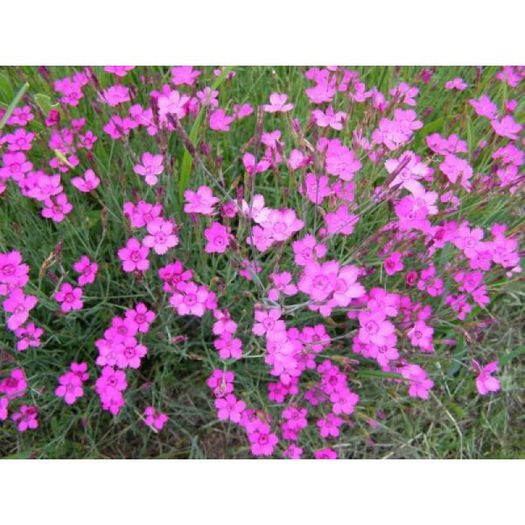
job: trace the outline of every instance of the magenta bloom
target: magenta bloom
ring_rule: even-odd
[[[1,397],[0,400],[0,421],[4,421],[7,419],[8,415],[8,411],[9,401],[7,397]]]
[[[383,265],[386,275],[393,275],[398,272],[403,270],[404,266],[402,260],[402,254],[398,252],[394,252],[384,261]]]
[[[251,451],[254,456],[271,456],[278,441],[277,436],[273,433],[261,429],[260,431],[256,431],[248,435],[249,440],[251,444]]]
[[[265,104],[263,107],[265,112],[271,113],[284,112],[288,112],[293,109],[294,105],[290,103],[287,103],[288,95],[284,94],[276,93],[272,93],[270,96],[270,104]]]
[[[138,303],[134,308],[126,311],[125,316],[137,325],[137,330],[142,333],[147,333],[149,330],[150,324],[155,320],[156,316],[155,312],[148,309],[144,303]]]
[[[76,272],[80,274],[78,281],[79,286],[84,286],[88,284],[92,284],[95,280],[98,269],[98,263],[90,261],[89,257],[84,255],[77,261],[73,264],[73,268]]]
[[[21,368],[16,368],[11,371],[9,376],[0,381],[0,393],[5,394],[8,399],[13,399],[18,397],[22,397],[25,393],[27,388],[27,383],[24,372]]]
[[[142,155],[142,164],[138,164],[134,166],[134,172],[145,178],[145,181],[150,187],[156,184],[158,180],[158,175],[162,174],[164,169],[163,162],[163,155],[155,155],[145,151]]]
[[[100,183],[100,179],[96,175],[93,170],[89,169],[85,171],[84,177],[72,177],[71,182],[75,188],[84,193],[88,193],[94,190],[98,187]]]
[[[16,424],[19,432],[24,432],[29,429],[34,429],[38,428],[38,409],[34,406],[29,406],[24,404],[20,406],[19,411],[12,415],[12,419]]]
[[[233,117],[227,116],[223,109],[217,109],[210,114],[209,125],[211,130],[217,131],[221,131],[226,132],[230,130],[230,124],[236,119]]]
[[[205,248],[206,253],[224,253],[227,249],[229,245],[231,235],[227,227],[217,222],[213,222],[212,225],[204,230],[204,235],[207,241]]]
[[[236,398],[234,394],[227,394],[226,396],[215,400],[215,406],[217,410],[217,416],[221,421],[229,420],[235,423],[239,423],[241,419],[243,411],[245,410],[246,406],[245,402]]]
[[[29,280],[28,271],[29,273],[29,266],[23,263],[21,254],[17,251],[11,251],[13,252],[0,253],[0,295],[7,295],[9,290],[17,288],[21,288],[26,285]]]
[[[177,288],[177,290],[170,298],[170,303],[177,311],[178,315],[195,315],[201,318],[208,307],[208,301],[213,298],[214,295],[204,286],[200,286],[192,282],[180,283]]]
[[[160,218],[157,218],[147,223],[147,230],[149,234],[143,239],[143,245],[149,248],[152,248],[158,255],[164,255],[170,249],[178,245],[179,241],[178,237],[174,231],[174,226],[171,221]]]
[[[18,339],[16,347],[17,351],[24,351],[28,348],[32,347],[35,348],[39,347],[41,343],[40,339],[43,333],[43,329],[37,326],[33,323],[29,323],[25,326],[22,326],[15,330],[15,334]]]
[[[148,426],[158,431],[162,430],[165,424],[168,420],[168,416],[166,414],[156,410],[153,406],[147,406],[144,411],[144,423]]]
[[[256,321],[252,327],[252,331],[255,335],[262,336],[269,332],[284,331],[286,328],[284,321],[280,320],[282,311],[278,308],[271,308],[273,309],[266,310],[256,309],[254,315]]]
[[[493,361],[482,367],[476,362],[473,364],[478,371],[478,375],[476,378],[476,386],[477,390],[480,395],[486,395],[490,393],[499,391],[501,387],[500,381],[491,375],[499,370],[498,361]]]
[[[12,314],[8,317],[7,324],[8,328],[14,331],[26,322],[29,316],[29,312],[34,308],[38,301],[36,297],[31,295],[26,295],[21,288],[17,288],[12,290],[7,299],[3,303],[3,307],[6,312]]]
[[[135,238],[130,238],[127,243],[126,246],[118,250],[118,256],[122,262],[122,267],[125,272],[131,272],[136,271],[145,272],[149,267],[149,262],[148,258],[149,251],[149,247],[142,245],[139,240]]]
[[[60,288],[53,296],[56,301],[60,303],[62,312],[65,313],[76,310],[80,310],[83,308],[83,304],[82,297],[83,293],[82,288],[77,287],[73,288],[71,284],[67,283],[63,283]]]
[[[242,342],[240,339],[232,337],[231,333],[225,332],[218,338],[214,340],[213,346],[218,350],[221,359],[240,359],[242,356]]]
[[[325,448],[323,449],[317,450],[314,455],[316,460],[317,459],[336,459],[338,458],[337,454],[333,449],[329,448]]]
[[[75,403],[77,399],[83,396],[82,380],[78,375],[73,372],[68,372],[59,377],[59,386],[55,390],[55,395],[58,397],[63,397],[66,404],[71,405]]]
[[[200,186],[197,191],[187,190],[184,193],[185,201],[184,212],[188,213],[201,214],[210,216],[215,213],[214,207],[219,201],[219,199],[213,196],[212,190],[207,186]]]

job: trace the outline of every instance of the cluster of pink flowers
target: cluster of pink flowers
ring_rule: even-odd
[[[80,363],[72,362],[59,379],[54,395],[70,406],[87,394],[88,368],[99,367],[93,387],[104,411],[120,416],[140,378],[135,371],[157,358],[150,326],[160,314],[184,327],[202,324],[204,365],[213,371],[207,380],[218,419],[242,428],[253,456],[337,458],[336,441],[354,424],[353,415],[367,401],[357,393],[359,368],[372,365],[383,380],[411,398],[427,399],[441,386],[431,370],[443,344],[438,332],[472,318],[490,305],[492,284],[520,273],[519,228],[477,218],[476,195],[487,199],[523,193],[523,127],[517,114],[518,100],[472,92],[477,84],[459,77],[437,82],[434,69],[423,69],[414,79],[398,79],[383,92],[350,68],[307,68],[305,94],[311,105],[304,120],[287,92],[273,91],[258,108],[233,100],[227,103],[224,94],[236,73],[217,68],[213,85],[202,71],[186,65],[172,68],[161,86],[129,66],[107,66],[101,70],[86,68],[50,83],[59,105],[51,107],[37,128],[38,114],[26,103],[12,112],[0,134],[0,195],[14,190],[35,203],[52,228],[61,229],[87,206],[95,206],[116,181],[102,169],[94,151],[108,142],[129,155],[120,195],[110,197],[122,210],[117,212],[105,201],[102,213],[103,241],[108,233],[106,213],[121,221],[120,244],[110,248],[116,257],[104,263],[99,248],[72,263],[77,282],[42,272],[40,277],[53,282],[52,296],[63,314],[83,310],[85,287],[96,282],[100,265],[119,265],[134,290],[142,285],[150,298],[131,307],[124,293],[123,315],[114,315],[95,343],[96,355]],[[44,330],[30,320],[43,288],[33,286],[19,250],[0,253],[0,293],[7,329],[14,335],[19,353],[40,346]],[[23,368],[0,371],[0,420],[12,419],[20,432],[38,427],[38,407],[21,403],[29,386]],[[443,136],[427,119],[434,109],[420,107],[427,84],[465,98],[464,113],[451,120]],[[483,365],[473,359],[473,382],[481,396],[500,390],[497,359]],[[235,163],[223,170],[224,134],[242,129],[241,118],[254,134],[237,147]],[[168,414],[149,404],[138,415],[156,433],[169,424]],[[250,373],[253,362],[261,363],[256,381],[264,386],[264,396],[254,396],[235,379]],[[104,119],[100,138],[90,130],[80,108],[89,101]],[[523,67],[504,67],[495,78],[515,90],[525,78]],[[467,115],[483,127],[484,138],[477,146],[456,123]],[[197,118],[204,123],[197,145],[187,132]],[[195,167],[187,188],[181,175],[189,156]],[[170,144],[180,139],[185,149],[181,165]],[[174,207],[173,181],[177,181],[183,202]],[[139,77],[151,91],[139,94],[135,83]],[[172,339],[166,326],[170,345],[190,337],[186,332]],[[463,201],[476,210],[463,214]]]

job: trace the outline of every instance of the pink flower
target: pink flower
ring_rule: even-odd
[[[294,254],[294,260],[297,265],[304,266],[309,262],[322,258],[326,255],[326,247],[324,244],[318,243],[314,235],[308,234],[303,238],[292,243],[292,247]]]
[[[462,78],[457,77],[452,80],[450,80],[445,83],[445,87],[447,90],[451,90],[455,89],[461,91],[465,90],[468,86],[467,85]]]
[[[394,252],[384,261],[383,266],[386,274],[390,276],[394,274],[403,270],[404,266],[402,260],[402,254],[398,252]]]
[[[388,343],[388,337],[395,333],[395,328],[393,324],[384,318],[384,314],[380,309],[372,312],[363,311],[359,313],[359,324],[360,322],[359,337],[360,341],[364,343],[372,343],[378,346],[382,346]]]
[[[277,436],[265,429],[263,431],[262,429],[249,434],[248,437],[251,444],[251,451],[254,456],[271,456],[278,441]]]
[[[324,263],[318,263],[310,260],[305,266],[302,274],[298,283],[299,290],[310,296],[312,300],[320,302],[326,300],[333,293],[336,288],[339,270],[339,263],[336,261],[328,261]]]
[[[88,193],[96,189],[100,185],[100,180],[91,169],[87,169],[84,175],[84,178],[80,177],[73,177],[70,182],[80,191],[84,193]]]
[[[172,307],[174,307],[179,315],[195,315],[199,317],[203,316],[205,312],[209,307],[209,302],[214,300],[215,295],[208,290],[206,286],[199,286],[192,282],[181,283],[177,287],[175,293],[171,296],[169,301]]]
[[[73,264],[73,268],[76,272],[80,274],[78,279],[78,283],[81,287],[94,282],[98,271],[98,263],[90,261],[89,257],[84,255],[77,261]]]
[[[337,208],[336,212],[330,212],[326,214],[324,219],[329,237],[337,234],[348,235],[352,234],[359,219],[357,215],[348,213],[349,207],[343,204]]]
[[[514,140],[518,140],[518,134],[522,130],[522,126],[520,124],[516,123],[512,116],[506,114],[502,119],[498,120],[492,120],[491,123],[492,127],[497,135]]]
[[[223,397],[230,393],[234,390],[233,382],[235,378],[235,374],[230,371],[224,371],[219,369],[215,369],[210,377],[208,378],[206,383],[208,387],[212,389],[215,397]]]
[[[319,429],[320,434],[322,438],[335,437],[339,437],[340,433],[339,427],[343,424],[343,420],[337,416],[333,414],[329,414],[316,422]]]
[[[82,288],[76,287],[75,289],[70,283],[63,283],[60,288],[53,296],[56,301],[60,303],[61,308],[61,312],[65,313],[76,310],[81,310],[83,307],[82,297],[83,293]]]
[[[243,411],[245,410],[246,406],[245,402],[239,400],[232,394],[227,394],[226,396],[215,400],[215,406],[217,410],[217,417],[222,421],[229,420],[235,423],[239,423],[241,419]]]
[[[120,350],[116,358],[116,365],[120,368],[131,368],[136,369],[140,368],[142,358],[147,354],[148,350],[146,346],[139,343],[135,337],[125,337],[121,343],[119,349]]]
[[[330,127],[336,130],[342,130],[344,121],[347,117],[347,113],[343,112],[334,112],[333,108],[330,105],[325,112],[319,109],[312,111],[312,116],[314,120],[318,126],[323,128]]]
[[[17,428],[19,432],[24,432],[29,429],[34,429],[38,428],[38,409],[34,406],[29,406],[24,404],[20,406],[19,411],[12,415],[12,420],[17,424]]]
[[[407,334],[409,337],[412,345],[420,348],[424,352],[434,352],[434,347],[432,341],[433,332],[434,332],[433,328],[429,326],[423,321],[417,321],[413,327],[409,330]]]
[[[149,330],[150,324],[155,320],[156,316],[155,312],[148,309],[144,303],[139,303],[132,309],[126,310],[125,317],[130,320],[137,325],[138,331],[142,333],[147,333]]]
[[[476,386],[477,390],[480,395],[486,395],[490,393],[499,391],[501,387],[499,380],[491,375],[499,370],[498,361],[493,361],[482,367],[474,360],[474,365],[478,372],[478,376],[476,378]]]
[[[315,454],[314,452],[315,459],[336,459],[338,458],[337,454],[333,449],[329,448],[325,448],[315,451]]]
[[[410,397],[418,397],[422,399],[428,399],[429,395],[429,391],[434,385],[433,381],[428,378],[426,373],[419,365],[409,364],[401,368],[400,372],[403,377],[409,381],[409,388],[408,393]]]
[[[227,116],[223,109],[217,109],[210,114],[209,123],[210,129],[217,131],[222,131],[226,132],[230,130],[230,124],[236,119],[233,117]]]
[[[122,267],[125,272],[131,272],[136,271],[145,272],[149,267],[149,262],[148,258],[149,251],[149,247],[141,245],[140,241],[135,238],[130,238],[127,243],[126,246],[118,250],[118,256],[122,262]]]
[[[284,331],[286,328],[284,321],[280,320],[281,314],[281,310],[278,308],[275,308],[267,310],[256,309],[254,315],[256,322],[251,329],[253,333],[258,336],[262,336],[270,332]]]
[[[242,342],[240,339],[232,337],[232,334],[228,332],[223,332],[219,338],[215,339],[213,345],[218,351],[221,359],[240,359],[242,356]]]
[[[68,372],[59,377],[59,386],[55,390],[55,395],[58,397],[63,397],[66,404],[71,405],[75,403],[77,399],[83,396],[83,391],[82,380],[78,375],[72,372]]]
[[[16,347],[17,351],[24,351],[28,348],[32,347],[35,348],[39,347],[41,343],[40,339],[43,333],[43,329],[37,326],[33,323],[29,323],[25,326],[22,326],[15,330],[15,334],[18,339]]]
[[[145,178],[145,181],[150,187],[156,184],[158,180],[158,175],[162,174],[164,169],[163,164],[163,155],[154,155],[148,152],[144,152],[142,155],[142,164],[138,164],[134,166],[134,172]]]
[[[23,369],[19,368],[14,368],[11,372],[9,376],[0,381],[0,393],[5,394],[8,399],[13,399],[24,396],[27,388],[27,383],[25,375]]]
[[[189,96],[180,94],[177,90],[169,92],[169,95],[161,95],[158,99],[159,114],[162,118],[166,118],[167,115],[174,115],[181,120],[187,113],[186,105],[190,98]]]
[[[130,221],[133,228],[141,228],[145,226],[150,222],[162,215],[162,205],[158,203],[156,204],[151,204],[141,200],[135,205],[129,201],[124,204],[124,215],[127,216]]]
[[[103,71],[114,74],[115,76],[122,77],[126,76],[127,73],[135,68],[135,66],[105,66]]]
[[[283,209],[281,210],[270,210],[270,211],[265,219],[261,221],[261,225],[269,234],[273,241],[281,242],[286,240],[304,227],[304,222],[298,218],[294,209]]]
[[[31,295],[25,295],[22,289],[16,288],[10,292],[7,298],[3,303],[3,307],[6,312],[11,314],[8,318],[7,325],[10,330],[14,331],[26,322],[29,316],[29,312],[34,308],[38,301],[36,297]]]
[[[7,295],[10,290],[23,287],[28,283],[29,279],[28,273],[29,271],[29,266],[23,263],[21,254],[17,250],[5,253],[0,253],[0,295]]]
[[[197,70],[194,70],[192,66],[176,66],[171,69],[172,77],[172,81],[174,85],[184,85],[193,86],[198,78],[201,74],[201,72]]]
[[[9,399],[6,397],[1,397],[0,400],[0,421],[4,421],[7,419],[8,415],[8,411]]]
[[[217,222],[213,222],[212,225],[204,230],[204,235],[207,241],[205,248],[205,253],[224,253],[228,249],[231,235],[228,228]]]
[[[65,193],[60,193],[60,194],[53,196],[49,198],[44,201],[44,207],[41,213],[44,218],[49,218],[58,223],[63,221],[66,215],[72,211],[73,207],[69,202]]]
[[[470,99],[469,102],[479,116],[482,116],[492,120],[497,116],[498,109],[497,105],[492,102],[488,95],[481,95],[479,99]]]
[[[101,99],[110,106],[114,107],[126,102],[130,101],[129,89],[125,86],[117,84],[103,91]]]
[[[212,190],[207,186],[200,186],[197,191],[187,190],[184,193],[185,201],[184,212],[189,213],[201,214],[210,216],[215,213],[214,207],[219,201],[219,199],[213,196]]]
[[[174,226],[171,221],[160,218],[156,218],[147,224],[147,230],[149,234],[143,240],[143,247],[152,248],[154,252],[160,255],[166,254],[168,250],[178,245],[179,241],[178,237],[174,232]]]
[[[147,406],[144,411],[144,423],[148,426],[158,431],[162,430],[168,420],[168,416],[166,414],[156,410],[153,406]]]
[[[284,94],[276,93],[272,93],[270,96],[270,104],[263,105],[264,111],[270,113],[283,112],[287,112],[293,109],[294,105],[290,103],[287,103],[288,95]]]

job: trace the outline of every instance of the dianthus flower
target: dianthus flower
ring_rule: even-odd
[[[242,342],[239,338],[234,338],[231,334],[227,332],[223,332],[223,334],[214,341],[213,345],[218,351],[221,359],[240,359],[242,356]]]
[[[164,169],[163,164],[163,155],[155,155],[148,152],[143,152],[140,164],[135,165],[133,169],[135,173],[145,178],[145,181],[150,187],[156,184],[158,180],[158,175],[162,174]]]
[[[246,407],[245,402],[236,398],[234,394],[227,394],[226,396],[216,399],[214,403],[217,410],[217,417],[222,421],[228,420],[238,424],[241,420],[242,414]]]
[[[230,125],[235,119],[234,117],[226,115],[225,111],[222,109],[218,109],[213,111],[210,115],[209,122],[210,129],[217,131],[222,131],[226,132],[230,130]]]
[[[270,113],[284,112],[288,112],[293,109],[294,105],[290,103],[287,103],[288,95],[284,94],[276,93],[272,93],[270,96],[270,104],[263,105],[264,111]]]
[[[185,201],[184,212],[188,213],[201,214],[210,216],[215,213],[214,207],[219,201],[219,199],[213,196],[212,190],[207,186],[200,186],[197,191],[187,190],[184,193]]]
[[[98,271],[98,265],[96,262],[92,262],[89,257],[84,255],[77,261],[73,264],[73,268],[76,272],[80,274],[78,278],[78,283],[81,287],[94,282]]]
[[[83,179],[82,177],[72,177],[71,182],[75,188],[84,193],[88,193],[94,190],[98,187],[100,183],[100,179],[96,175],[93,170],[89,169],[85,172]]]
[[[205,253],[225,253],[229,246],[231,235],[227,227],[217,222],[213,222],[212,225],[204,230],[204,235],[206,240]]]
[[[41,343],[40,339],[43,333],[43,329],[37,326],[33,323],[29,323],[25,326],[22,326],[15,330],[15,334],[18,340],[16,347],[17,351],[24,351],[29,347],[35,348],[39,347]]]
[[[477,390],[480,395],[486,395],[490,393],[499,391],[501,387],[499,380],[491,375],[499,370],[498,361],[493,361],[482,367],[477,361],[472,362],[478,373],[475,381]]]
[[[82,288],[76,287],[74,288],[71,284],[67,283],[63,283],[58,291],[54,293],[53,297],[60,305],[61,312],[65,313],[76,310],[80,310],[83,308],[83,304],[82,297],[83,293]]]
[[[31,295],[25,295],[22,289],[16,288],[10,292],[7,298],[3,303],[3,307],[6,312],[11,314],[7,320],[7,325],[10,330],[14,331],[24,324],[27,320],[29,316],[29,312],[34,308],[38,301],[36,297]]]
[[[159,218],[157,218],[147,223],[146,228],[149,234],[144,238],[142,242],[145,247],[153,249],[154,252],[160,255],[166,254],[168,250],[178,245],[179,240],[174,230],[174,225],[172,221]]]
[[[147,406],[144,411],[144,423],[148,426],[158,431],[162,430],[168,420],[168,416],[166,414],[156,410],[153,406]]]
[[[179,315],[195,315],[201,318],[207,309],[215,309],[212,307],[215,300],[215,294],[209,291],[206,286],[200,286],[192,282],[181,282],[176,288],[175,293],[169,298],[170,305],[176,309]]]
[[[146,271],[149,267],[148,252],[149,254],[149,247],[143,246],[139,240],[135,238],[130,238],[127,243],[126,246],[118,250],[118,256],[122,262],[122,267],[125,272],[141,271],[142,272]]]
[[[55,395],[58,397],[63,397],[66,404],[71,405],[75,403],[78,398],[82,397],[84,392],[81,378],[76,374],[72,372],[68,372],[59,377],[59,386],[55,390]]]
[[[12,415],[12,420],[16,423],[18,432],[24,432],[29,429],[34,429],[38,428],[38,409],[34,406],[29,406],[24,404],[20,406],[19,411]]]

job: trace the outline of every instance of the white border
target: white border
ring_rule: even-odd
[[[90,525],[167,523],[228,525],[264,523],[268,525],[303,524],[330,525],[344,523],[369,524],[471,524],[480,525],[523,523],[522,486],[524,461],[389,460],[321,461],[250,460],[240,461],[211,460],[125,461],[51,461],[7,460],[0,463],[0,514],[2,523]]]
[[[520,65],[525,63],[525,47],[523,37],[523,21],[525,17],[525,3],[514,0],[463,0],[302,0],[267,0],[260,2],[233,0],[200,0],[192,2],[170,2],[166,0],[92,0],[85,2],[70,0],[27,0],[15,2],[3,1],[0,13],[0,63],[6,65],[77,65],[125,64],[262,65],[326,65],[330,64],[349,65]]]

